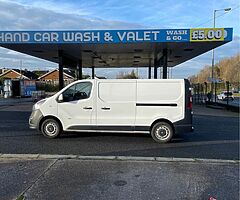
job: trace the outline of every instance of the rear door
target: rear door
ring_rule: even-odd
[[[174,80],[170,79],[168,80],[138,80],[137,87],[137,101],[136,122],[136,126],[150,126],[155,120],[160,119],[166,119],[172,122],[178,121],[184,118],[184,88],[184,84],[183,80]]]
[[[115,81],[107,80],[103,80],[98,82],[97,105],[97,125],[99,130],[110,130],[125,131],[134,130],[135,119],[136,111],[136,80],[123,80]]]

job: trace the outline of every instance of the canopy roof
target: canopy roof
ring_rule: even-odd
[[[82,67],[94,67],[98,68],[105,67],[146,67],[154,64],[153,60],[162,58],[163,49],[167,49],[168,53],[168,67],[173,67],[188,60],[204,53],[212,49],[222,45],[232,40],[232,28],[199,28],[195,29],[158,29],[136,30],[110,30],[68,31],[0,31],[0,46],[6,48],[57,63],[59,62],[58,53],[60,49],[66,57],[73,61],[82,60]]]

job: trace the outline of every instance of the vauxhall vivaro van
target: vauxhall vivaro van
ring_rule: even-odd
[[[170,141],[174,135],[183,132],[189,132],[193,130],[192,123],[192,100],[189,81],[184,79],[164,79],[160,80],[154,79],[146,80],[142,79],[136,80],[130,80],[126,79],[120,80],[112,80],[93,79],[91,80],[83,80],[74,82],[69,85],[51,97],[39,101],[33,107],[32,113],[29,120],[30,128],[37,129],[41,131],[43,135],[49,138],[56,138],[62,131],[67,132],[77,131],[78,132],[129,132],[150,133],[154,140],[161,143]]]

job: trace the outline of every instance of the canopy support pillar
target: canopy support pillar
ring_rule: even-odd
[[[148,79],[151,79],[151,59],[149,59],[148,73]]]
[[[80,58],[78,61],[78,78],[77,76],[78,80],[82,80],[82,61]]]
[[[148,79],[151,79],[151,66],[149,66],[148,69]]]
[[[168,53],[167,49],[163,49],[163,59],[162,57],[163,64],[162,62],[163,66],[163,72],[162,77],[163,79],[167,79],[167,69],[168,65],[167,67],[168,62],[167,64],[168,58]]]
[[[63,70],[63,51],[62,50],[58,50],[59,64],[59,90],[60,90],[64,87],[64,83]]]
[[[157,79],[157,71],[158,65],[157,67],[158,61],[157,63],[157,58],[155,58],[154,61],[154,79]]]
[[[92,79],[96,78],[95,77],[95,67],[93,65],[91,69],[92,69]]]

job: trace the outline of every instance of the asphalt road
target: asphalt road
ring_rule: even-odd
[[[54,199],[61,200],[70,199],[93,200],[121,200],[125,199],[130,200],[140,200],[175,199],[182,200],[191,199],[198,200],[223,199],[239,200],[238,182],[239,172],[239,164],[218,163],[154,162],[119,161],[83,160],[68,159],[58,160],[30,160],[0,160],[0,195],[0,199],[4,200],[11,199],[23,199],[19,196],[24,192],[24,200],[31,200]]]
[[[48,139],[42,136],[42,134],[34,130],[30,130],[28,127],[28,118],[31,112],[27,111],[5,111],[0,108],[0,153],[31,153],[54,154],[67,154],[90,155],[107,155],[138,156],[149,156],[172,157],[179,157],[219,159],[239,159],[239,132],[238,117],[209,116],[201,115],[195,115],[194,118],[195,133],[184,134],[175,138],[171,143],[165,144],[159,144],[153,141],[150,135],[136,134],[97,133],[79,133],[63,134],[60,138],[54,139]]]

